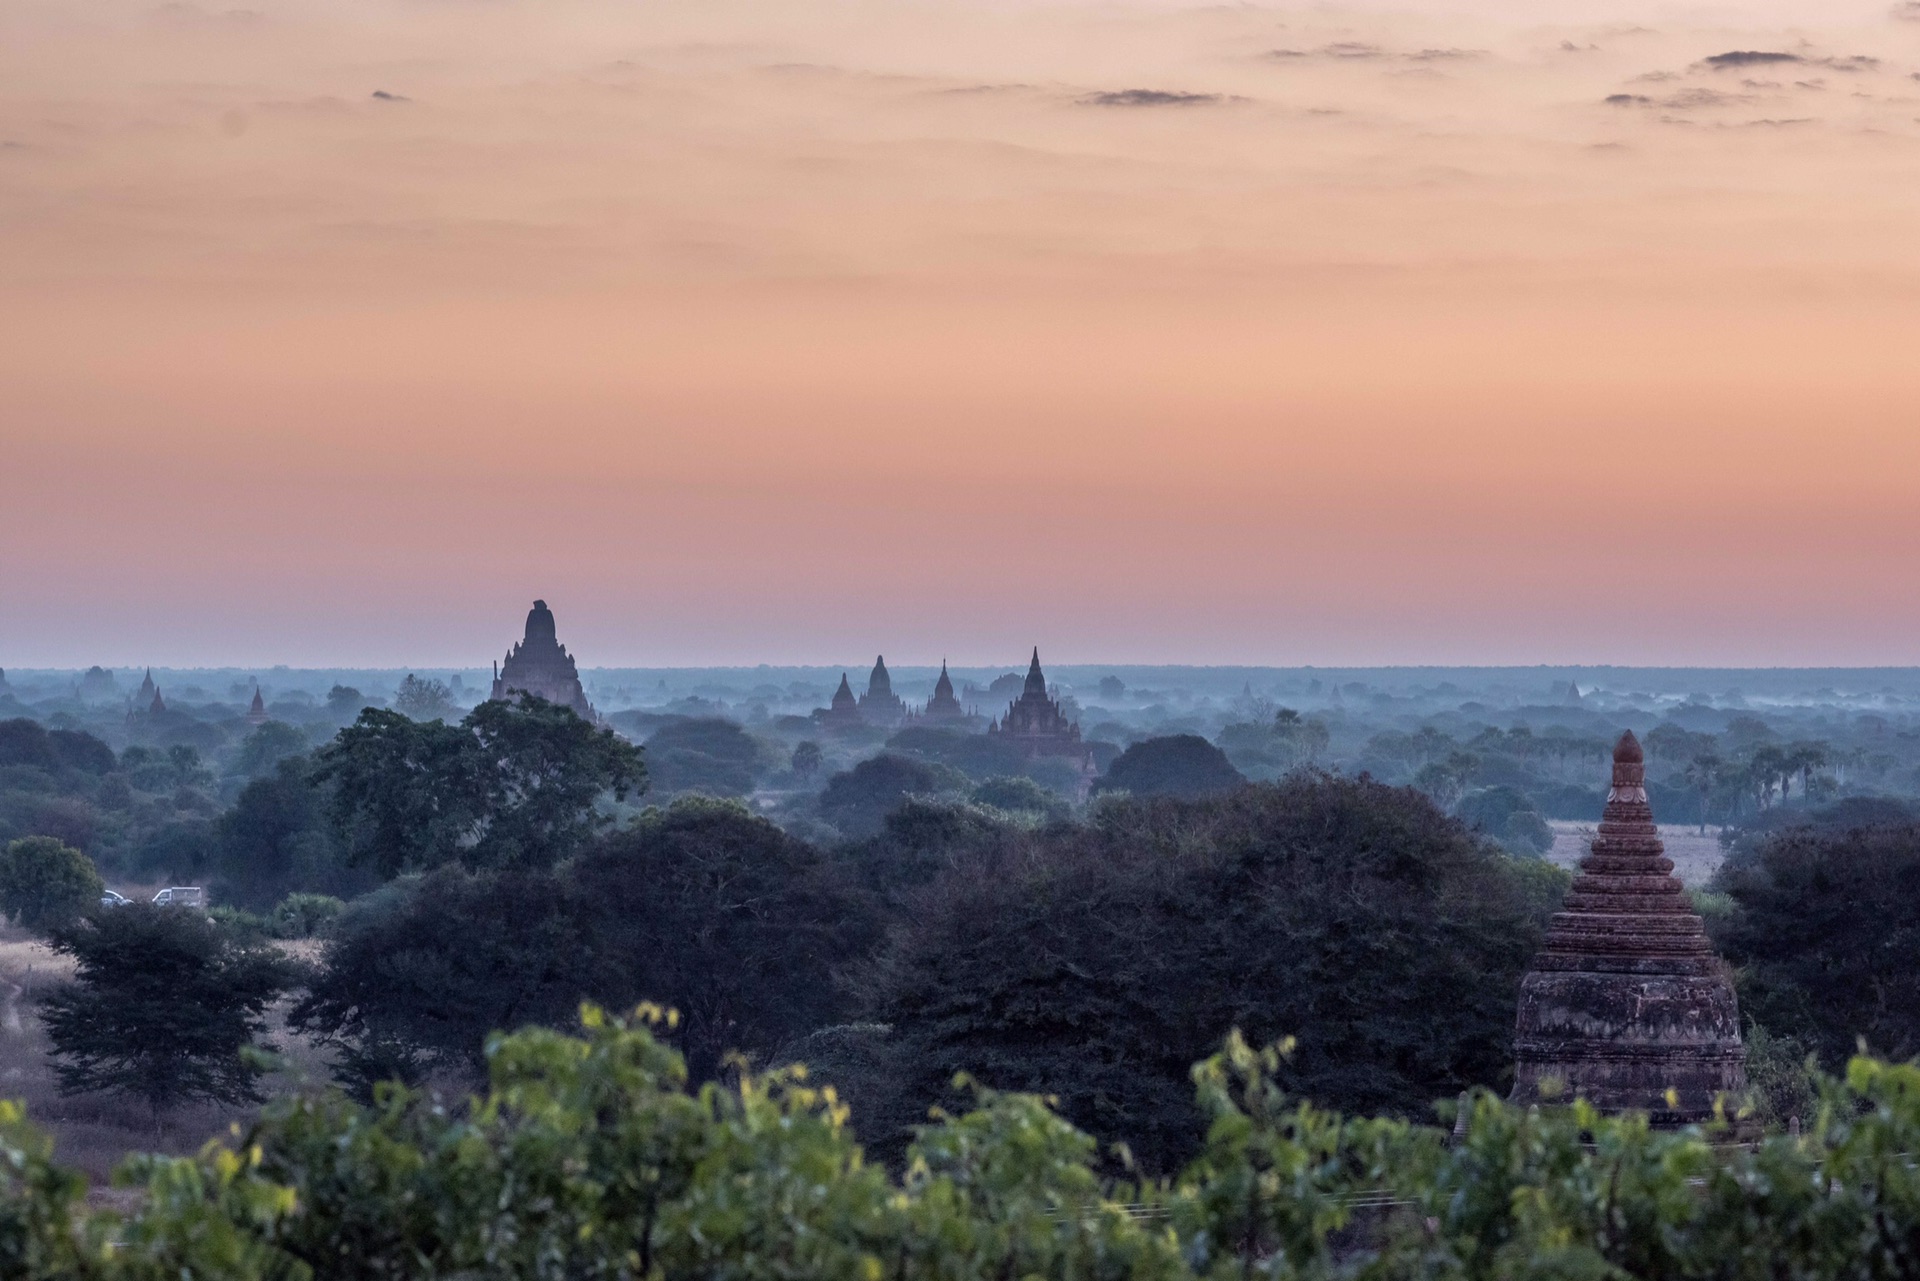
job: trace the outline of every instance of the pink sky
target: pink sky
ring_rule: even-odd
[[[1920,24],[1884,6],[1547,6],[1408,9],[921,3],[238,0],[244,7],[50,0],[0,8],[0,665],[484,663],[542,595],[588,665],[826,661],[882,650],[905,661],[1002,661],[1037,641],[1063,661],[1839,664],[1920,662],[1920,331]],[[1792,57],[1732,67],[1705,60],[1737,49]]]

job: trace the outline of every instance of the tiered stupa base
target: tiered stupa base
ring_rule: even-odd
[[[1745,1090],[1745,1056],[1734,989],[1668,860],[1645,797],[1643,752],[1630,732],[1616,746],[1612,784],[1597,838],[1522,985],[1517,1020],[1514,1101],[1524,1103],[1582,1097],[1605,1112],[1644,1111],[1657,1126],[1686,1124],[1711,1118],[1718,1098]]]

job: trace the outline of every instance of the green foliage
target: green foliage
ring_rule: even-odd
[[[842,1015],[844,1002],[834,972],[868,950],[879,936],[879,921],[862,897],[843,886],[816,850],[735,804],[688,797],[640,821],[559,870],[509,869],[478,874],[444,868],[380,908],[354,908],[339,922],[321,974],[292,1014],[293,1023],[331,1041],[346,1053],[348,1079],[362,1089],[391,1071],[415,1080],[431,1068],[474,1066],[489,1031],[534,1023],[563,1024],[583,998],[623,1005],[657,993],[688,1013],[677,1034],[703,1071],[714,1071],[728,1050],[768,1051]]]
[[[456,710],[449,687],[443,682],[408,673],[396,691],[393,707],[398,713],[416,721],[425,722],[444,720]]]
[[[1920,1265],[1920,1068],[1854,1060],[1844,1080],[1821,1079],[1804,1137],[1776,1135],[1752,1146],[1720,1146],[1714,1129],[1652,1133],[1642,1119],[1599,1117],[1589,1107],[1515,1109],[1484,1090],[1469,1095],[1459,1138],[1397,1120],[1350,1120],[1288,1096],[1286,1045],[1255,1049],[1236,1036],[1190,1073],[1209,1129],[1195,1160],[1165,1183],[1103,1183],[1093,1141],[1035,1096],[974,1090],[969,1110],[921,1125],[896,1174],[864,1160],[839,1096],[798,1067],[690,1089],[684,1063],[648,1031],[672,1018],[646,1007],[632,1024],[586,1009],[582,1036],[530,1030],[490,1043],[488,1089],[463,1110],[390,1086],[367,1108],[327,1094],[277,1102],[237,1141],[186,1159],[136,1158],[121,1177],[143,1193],[126,1219],[86,1208],[82,1181],[57,1169],[12,1104],[0,1108],[0,1275],[41,1280],[495,1277],[907,1281],[1558,1281],[1643,1278],[1671,1281],[1907,1281]]]
[[[1184,734],[1147,739],[1127,747],[1112,764],[1097,786],[1099,790],[1123,790],[1137,796],[1161,795],[1191,798],[1229,791],[1247,782],[1222,750],[1197,735]]]
[[[818,771],[823,763],[824,755],[818,743],[811,740],[805,740],[796,745],[790,757],[790,767],[795,776],[803,780],[811,779]]]
[[[241,1052],[257,1044],[264,1027],[264,1011],[294,979],[289,964],[269,948],[239,941],[207,917],[190,910],[137,903],[99,912],[53,933],[53,945],[76,960],[76,980],[43,999],[41,1016],[53,1045],[61,1092],[117,1091],[138,1097],[156,1114],[183,1102],[204,1099],[230,1103],[256,1102],[261,1065]]]
[[[1069,812],[1067,804],[1058,796],[1027,777],[1002,775],[987,779],[972,790],[971,799],[975,804],[986,806],[1006,813],[1045,819],[1066,817]]]
[[[966,778],[956,770],[910,757],[886,753],[858,763],[850,770],[830,777],[818,800],[819,814],[848,837],[865,837],[878,833],[886,816],[910,796],[929,796],[966,790]]]
[[[277,721],[269,721],[255,728],[242,742],[234,761],[233,772],[248,778],[260,778],[272,773],[282,760],[306,753],[309,745],[305,735],[293,726]]]
[[[1516,788],[1504,784],[1467,792],[1454,806],[1454,814],[1470,826],[1484,833],[1514,853],[1543,855],[1551,849],[1554,837],[1551,828],[1527,796]]]
[[[346,904],[339,898],[323,894],[292,893],[274,907],[271,920],[274,937],[286,939],[312,938],[322,933],[345,911]]]
[[[97,904],[106,886],[91,861],[84,854],[50,837],[37,836],[13,840],[0,853],[0,908],[13,923],[38,931],[60,927]]]
[[[1803,1038],[1830,1068],[1844,1063],[1861,1037],[1872,1051],[1903,1059],[1920,1053],[1920,825],[1845,829],[1788,828],[1729,859],[1716,877],[1715,887],[1730,896],[1739,910],[1715,923],[1715,941],[1740,972],[1742,1008],[1771,1030]]]
[[[572,855],[612,820],[595,806],[602,794],[619,800],[646,787],[647,771],[639,750],[609,730],[590,725],[570,709],[526,694],[516,701],[492,700],[479,704],[457,728],[438,721],[417,722],[397,712],[369,709],[317,754],[316,780],[333,786],[332,816],[352,859],[389,877],[458,860],[471,867],[546,866]]]
[[[263,912],[290,893],[331,891],[350,894],[371,888],[372,873],[350,866],[328,820],[327,793],[315,785],[304,757],[282,759],[270,776],[253,780],[241,792],[234,805],[216,823],[210,869],[219,899]]]
[[[1184,1069],[1236,1024],[1263,1038],[1302,1028],[1301,1050],[1284,1068],[1286,1088],[1333,1106],[1414,1114],[1472,1084],[1497,1084],[1508,1071],[1517,984],[1566,885],[1565,873],[1537,859],[1513,860],[1488,848],[1414,792],[1335,776],[1298,774],[1195,803],[1165,798],[1104,802],[1087,826],[1008,832],[969,848],[917,897],[869,978],[870,1018],[891,1026],[889,1093],[857,1102],[880,1124],[868,1136],[886,1143],[964,1069],[999,1087],[1057,1094],[1067,1117],[1105,1139],[1127,1141],[1149,1168],[1167,1170],[1193,1149],[1200,1133]]]
[[[760,774],[773,763],[769,750],[737,724],[717,717],[669,721],[645,741],[649,776],[654,790],[669,794],[692,791],[714,796],[743,796],[752,790]]]

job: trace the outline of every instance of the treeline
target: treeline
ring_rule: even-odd
[[[1920,1269],[1920,1187],[1908,1154],[1920,1149],[1920,1070],[1857,1060],[1843,1082],[1825,1081],[1805,1134],[1719,1148],[1712,1133],[1650,1134],[1643,1121],[1600,1118],[1584,1107],[1517,1110],[1483,1093],[1471,1098],[1456,1139],[1398,1120],[1349,1120],[1295,1101],[1281,1087],[1285,1047],[1256,1051],[1236,1036],[1190,1074],[1207,1133],[1192,1161],[1168,1180],[1104,1180],[1095,1141],[1032,1095],[976,1092],[969,1108],[918,1128],[898,1175],[864,1160],[844,1104],[798,1068],[689,1089],[683,1061],[647,1032],[587,1010],[584,1038],[531,1030],[490,1044],[488,1091],[464,1109],[391,1087],[369,1108],[332,1094],[280,1102],[237,1140],[190,1159],[136,1158],[123,1179],[144,1193],[127,1216],[87,1208],[83,1180],[58,1168],[12,1107],[0,1113],[0,1270],[24,1279],[477,1277],[963,1281],[1018,1277],[1163,1281],[1254,1277],[1442,1281],[1523,1278],[1805,1278],[1890,1281]]]
[[[285,993],[292,1027],[332,1049],[342,1085],[366,1100],[382,1080],[463,1088],[480,1077],[486,1036],[499,1029],[566,1026],[582,999],[621,1009],[651,999],[680,1011],[670,1035],[700,1078],[724,1073],[734,1054],[757,1068],[809,1061],[841,1084],[875,1153],[896,1162],[930,1106],[955,1106],[955,1074],[1055,1097],[1064,1117],[1158,1175],[1181,1168],[1203,1140],[1186,1073],[1233,1026],[1260,1040],[1301,1036],[1276,1079],[1322,1107],[1414,1118],[1468,1088],[1507,1088],[1516,987],[1567,884],[1565,873],[1440,810],[1427,792],[1303,769],[1270,783],[1230,785],[1199,738],[1135,745],[1131,776],[1198,796],[1105,794],[1072,811],[1027,778],[958,785],[928,762],[883,754],[829,780],[818,803],[858,839],[815,844],[737,802],[690,797],[642,811],[646,754],[559,707],[485,703],[456,727],[373,709],[312,757],[287,757],[246,787],[207,848],[217,890],[243,906],[191,929],[149,909],[87,912],[100,887],[85,859],[55,842],[16,844],[0,862],[0,902],[74,956],[93,992],[55,1041],[77,1084],[136,1092],[160,1110],[183,1098],[252,1099],[259,1074],[207,1075],[262,1037],[261,1011]],[[1920,831],[1847,803],[1738,843],[1720,880],[1698,900],[1737,975],[1754,1053],[1752,1106],[1769,1124],[1809,1115],[1808,1053],[1836,1071],[1857,1046],[1900,1057],[1920,1052]],[[316,966],[271,966],[259,939],[321,929],[328,941]]]

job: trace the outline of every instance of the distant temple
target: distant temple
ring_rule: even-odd
[[[866,724],[883,727],[894,726],[906,718],[907,710],[905,703],[892,691],[890,677],[882,656],[876,658],[876,663],[870,675],[868,690],[858,701],[860,719]]]
[[[829,708],[815,710],[814,717],[823,727],[830,729],[849,729],[858,727],[864,724],[857,699],[850,686],[847,676],[844,672],[840,684],[833,696]]]
[[[496,667],[490,698],[504,701],[522,693],[532,694],[555,704],[568,707],[590,722],[598,720],[598,715],[588,701],[578,676],[575,659],[558,643],[554,616],[543,600],[536,600],[527,617],[524,640],[513,647]]]
[[[1622,735],[1614,751],[1611,786],[1595,840],[1521,987],[1517,1021],[1514,1102],[1536,1103],[1548,1081],[1604,1111],[1644,1111],[1657,1126],[1684,1125],[1712,1117],[1716,1096],[1737,1093],[1745,1088],[1745,1058],[1735,994],[1726,966],[1718,959],[1658,837],[1644,787],[1644,753],[1630,731]]]
[[[134,697],[134,703],[136,707],[148,705],[157,695],[157,687],[154,682],[149,668],[146,672],[142,683]]]
[[[1068,720],[1056,699],[1049,695],[1036,647],[1021,695],[1009,705],[1004,716],[989,724],[987,734],[1018,744],[1028,757],[1049,756],[1075,758],[1087,769],[1091,769],[1091,754],[1082,740],[1078,725]]]
[[[940,674],[931,699],[916,719],[937,724],[956,724],[968,720],[968,714],[956,696],[953,685],[947,671],[947,666],[944,659]]]
[[[266,723],[270,718],[265,706],[261,690],[256,685],[250,707],[246,715],[246,720],[248,724],[256,727]]]

